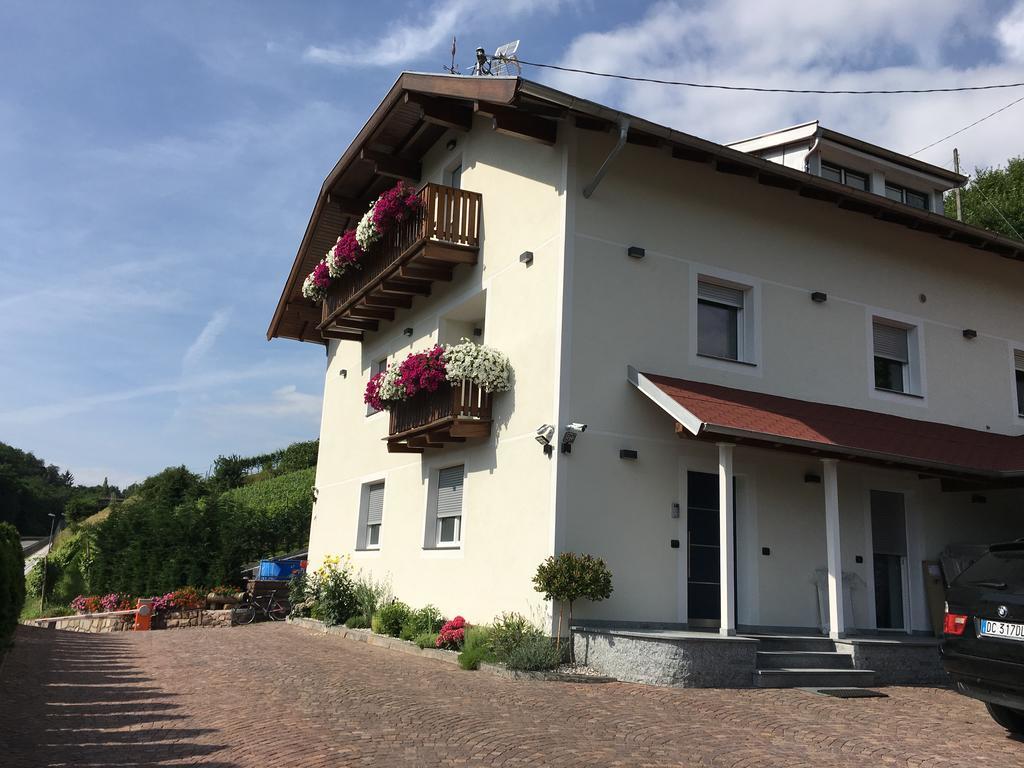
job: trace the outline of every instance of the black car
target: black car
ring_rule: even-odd
[[[989,551],[954,580],[948,589],[941,650],[944,665],[960,693],[983,701],[995,721],[1014,734],[1024,736],[1024,541],[991,546]]]

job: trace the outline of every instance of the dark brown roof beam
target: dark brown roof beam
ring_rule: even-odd
[[[360,153],[360,159],[374,164],[375,171],[378,175],[391,177],[416,183],[421,179],[421,167],[420,163],[368,149],[363,149]]]
[[[357,319],[382,320],[393,321],[395,314],[394,309],[390,308],[359,306],[355,306],[348,311],[351,317]]]
[[[406,280],[389,279],[384,281],[381,285],[381,290],[386,293],[402,295],[413,295],[430,296],[430,285]]]
[[[523,113],[509,108],[477,101],[473,108],[482,115],[492,117],[492,129],[499,133],[514,136],[546,145],[553,145],[557,138],[557,124],[553,121]]]
[[[358,332],[349,332],[330,329],[325,329],[321,331],[322,336],[327,339],[340,340],[345,340],[361,342],[363,341],[363,334]]]
[[[349,198],[329,192],[327,198],[328,203],[335,206],[344,216],[356,216],[360,217],[368,210],[369,204],[352,198]]]
[[[386,295],[377,294],[373,295],[367,295],[361,301],[368,306],[374,306],[409,309],[412,305],[412,299],[410,296],[398,295]]]
[[[331,320],[331,324],[328,327],[329,330],[338,329],[342,330],[377,331],[379,327],[379,323],[377,320],[361,319],[346,317],[336,317]]]
[[[472,126],[473,112],[472,108],[463,103],[407,93],[403,96],[404,102],[419,107],[421,119],[428,123],[441,126],[450,129],[469,131]]]
[[[417,265],[405,265],[400,267],[398,275],[402,278],[435,281],[451,281],[453,278],[453,268],[432,267]]]

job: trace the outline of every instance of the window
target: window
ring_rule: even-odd
[[[464,477],[464,465],[459,465],[440,470],[438,478],[438,484],[436,504],[436,537],[435,542],[437,547],[449,547],[458,546],[461,541],[461,526]]]
[[[697,332],[697,349],[699,355],[738,361],[744,359],[744,311],[746,300],[746,291],[740,288],[732,287],[700,279],[698,283]]]
[[[1014,350],[1015,376],[1015,390],[1018,415],[1024,417],[1024,351]]]
[[[461,188],[461,180],[463,167],[460,161],[456,166],[452,167],[448,174],[448,181],[450,187],[457,188]]]
[[[924,193],[919,192],[912,190],[890,183],[886,183],[885,188],[885,193],[888,198],[893,200],[921,210],[928,210],[928,196]]]
[[[376,375],[387,369],[387,359],[385,358],[378,361],[371,366],[370,375],[371,380]],[[371,406],[367,404],[366,416],[370,416],[380,412]]]
[[[863,191],[869,191],[869,180],[867,175],[844,168],[822,162],[821,165],[821,173],[822,177]]]
[[[379,482],[366,486],[365,494],[365,523],[363,547],[367,549],[379,549],[382,522],[385,482]]]
[[[910,391],[910,367],[909,344],[910,329],[880,322],[876,320],[873,324],[874,382],[877,389],[906,393]]]

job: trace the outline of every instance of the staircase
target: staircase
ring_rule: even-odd
[[[870,670],[853,669],[852,656],[837,651],[834,642],[828,638],[772,636],[758,636],[757,668],[754,674],[754,686],[765,688],[783,688],[806,687],[817,688],[838,687],[849,688],[874,686],[876,674]]]

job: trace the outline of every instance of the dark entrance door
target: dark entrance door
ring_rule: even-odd
[[[720,569],[719,484],[718,474],[687,472],[687,601],[689,626],[720,626]]]

